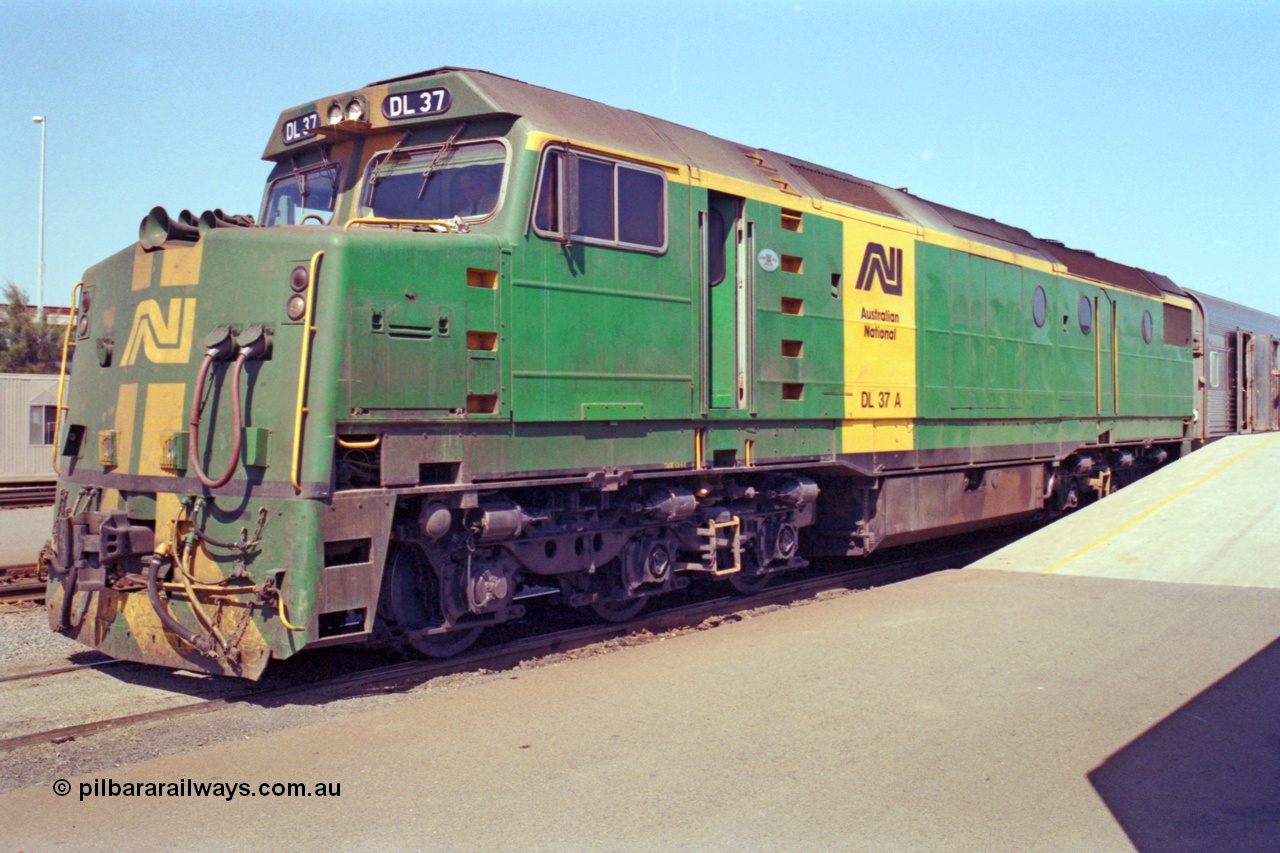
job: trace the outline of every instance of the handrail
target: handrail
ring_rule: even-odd
[[[309,363],[312,335],[316,330],[313,324],[314,314],[314,299],[319,262],[325,254],[323,250],[316,252],[311,258],[306,296],[306,312],[303,327],[303,337],[295,412],[291,474],[291,482],[296,492],[301,492],[300,477],[302,420],[307,410],[304,406],[309,368]]]
[[[67,353],[72,332],[78,327],[80,308],[80,295],[83,290],[84,282],[80,281],[73,287],[72,296],[72,312],[65,332],[62,350],[54,428],[53,444],[51,452],[51,464],[56,475],[61,474],[58,464],[59,438],[63,405],[66,371]]]
[[[372,449],[377,448],[380,444],[381,438],[381,434],[377,434],[371,439],[360,441],[349,441],[340,436],[336,437],[336,443],[341,447],[345,449]]]
[[[344,226],[344,231],[349,231],[354,225],[374,225],[392,227],[400,230],[407,226],[411,227],[430,226],[443,226],[449,231],[456,231],[458,223],[452,220],[429,219],[423,220],[374,217],[359,217],[349,220]]]

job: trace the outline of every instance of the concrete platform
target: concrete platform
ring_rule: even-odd
[[[944,573],[542,668],[475,678],[455,690],[414,696],[390,707],[73,779],[62,798],[50,783],[0,796],[0,836],[11,849],[169,849],[180,841],[218,849],[301,848],[503,850],[1237,851],[1280,850],[1280,584],[1276,580],[1280,439],[1261,436],[1221,441],[984,561],[982,568]],[[79,797],[97,779],[124,783],[225,782],[247,785],[238,797]],[[342,796],[281,799],[255,795],[259,785],[279,782],[338,783]]]
[[[34,564],[45,541],[50,538],[53,518],[53,506],[31,508],[0,510],[0,568]]]
[[[718,628],[407,699],[393,707],[72,779],[65,798],[45,784],[0,797],[0,837],[10,850],[151,850],[182,844],[238,851],[278,845],[289,849],[1071,851],[1277,849],[1280,836],[1280,590],[991,571],[955,571],[765,615]],[[122,783],[196,781],[340,783],[340,798],[78,797],[96,777]]]
[[[985,558],[970,568],[1272,588],[1280,588],[1280,433],[1229,437],[1211,444],[1095,504],[1071,515]]]

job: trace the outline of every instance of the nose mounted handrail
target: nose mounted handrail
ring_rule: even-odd
[[[306,294],[306,309],[303,327],[303,334],[294,424],[293,447],[291,466],[291,482],[295,492],[301,492],[300,475],[303,415],[307,412],[305,405],[312,335],[317,331],[313,324],[315,295],[319,264],[325,253],[321,250],[316,252],[311,259]]]
[[[51,464],[56,475],[61,474],[58,464],[61,420],[64,409],[63,403],[66,374],[67,355],[73,330],[77,330],[81,314],[80,297],[85,283],[81,281],[74,286],[71,297],[72,303],[72,312],[67,325],[62,348],[57,400],[54,429],[53,444],[51,452]]]
[[[459,216],[451,220],[435,219],[410,219],[375,217],[358,217],[350,220],[344,225],[344,231],[349,231],[356,226],[377,226],[393,228],[399,232],[405,228],[430,230],[442,233],[462,231],[464,227]]]

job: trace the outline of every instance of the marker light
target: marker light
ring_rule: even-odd
[[[309,282],[309,272],[307,267],[303,265],[297,265],[291,272],[289,278],[289,282],[291,289],[295,292],[300,293],[306,290]]]
[[[286,313],[289,319],[293,321],[301,320],[304,316],[306,311],[306,300],[301,294],[294,294],[289,299],[286,306]]]

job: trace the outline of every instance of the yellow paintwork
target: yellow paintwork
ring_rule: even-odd
[[[198,283],[204,243],[202,240],[190,246],[167,246],[163,251],[151,253],[162,255],[161,262],[160,287],[191,286]]]
[[[841,427],[841,453],[857,453],[905,451],[914,449],[914,420],[868,420],[845,420]]]
[[[181,508],[179,496],[174,492],[158,491],[156,495],[156,516],[155,529],[157,533],[157,543],[163,537],[167,536],[172,522],[176,521]]]
[[[51,449],[51,465],[56,475],[62,474],[58,463],[61,434],[62,416],[66,410],[64,403],[64,394],[66,386],[68,354],[72,332],[78,328],[81,309],[81,298],[84,284],[82,280],[74,286],[71,297],[72,312],[64,332],[64,337],[61,353],[59,377],[55,415],[54,435],[55,439]]]
[[[145,252],[139,243],[134,246],[134,259],[132,273],[131,290],[136,291],[150,289],[153,278],[155,258],[158,252]]]
[[[131,472],[133,437],[139,388],[138,383],[122,383],[118,389],[113,428],[118,434],[116,453],[116,470],[122,472]]]
[[[659,168],[683,182],[689,182],[690,173],[687,165],[651,157],[638,155],[632,152],[600,145],[539,131],[533,131],[526,136],[526,149],[540,151],[549,144],[566,145],[577,149],[625,159]]]
[[[840,450],[846,453],[913,449],[912,419],[916,416],[916,352],[915,235],[849,220],[844,223],[844,348],[845,405]],[[880,244],[887,252],[900,251],[901,267],[898,271],[902,294],[886,293],[877,281],[867,290],[857,289],[859,271],[869,243]]]
[[[185,383],[153,383],[146,386],[145,393],[144,414],[138,460],[137,474],[147,476],[176,476],[174,471],[162,467],[163,435],[165,431],[177,431],[183,428],[184,413]]]
[[[147,360],[159,364],[184,364],[189,363],[195,325],[196,301],[195,297],[179,298],[169,298],[167,305],[167,313],[157,300],[150,299],[140,302],[136,308],[121,364],[125,367],[131,366],[136,362],[140,349]]]
[[[239,638],[236,644],[241,656],[239,665],[226,668],[193,650],[177,637],[166,631],[144,592],[123,593],[110,589],[91,593],[77,593],[73,602],[71,620],[75,637],[82,644],[103,650],[115,657],[188,670],[221,672],[255,679],[260,675],[270,656],[270,650],[262,633],[259,619],[252,619],[239,633],[246,615],[263,613],[261,604],[247,610],[249,603],[229,596],[221,597],[206,592],[201,599],[207,612],[214,614],[219,628],[227,638]],[[184,594],[174,594],[171,599],[175,617],[192,626],[195,621],[182,615]],[[54,613],[61,607],[61,587],[55,587],[49,606]],[[122,617],[128,631],[127,636],[121,636],[117,621]],[[220,608],[212,603],[219,598],[226,603]]]

